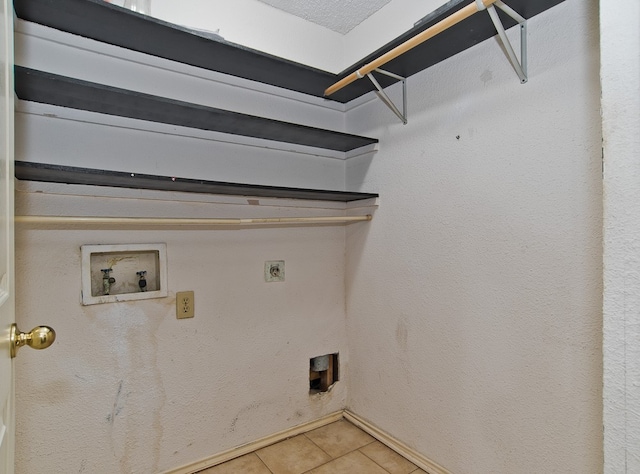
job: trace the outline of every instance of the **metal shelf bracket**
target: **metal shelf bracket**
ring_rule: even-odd
[[[475,0],[478,11],[486,10],[492,21],[501,40],[508,58],[520,80],[522,84],[528,82],[527,69],[527,20],[501,0],[497,0],[492,4],[486,7],[482,0]],[[365,74],[376,88],[377,95],[405,125],[408,123],[407,116],[407,101],[406,78],[379,68],[374,69],[374,71],[396,79],[402,82],[402,92],[403,96],[402,113],[384,91],[371,72]],[[507,35],[503,24],[495,8],[496,6],[519,24],[520,30],[520,58],[519,60],[510,41]],[[360,78],[364,77],[358,70],[355,75]]]
[[[503,44],[509,60],[512,65],[522,84],[528,82],[527,71],[527,26],[526,19],[500,0],[496,0],[493,4],[485,8],[488,13]],[[520,27],[520,43],[521,49],[519,61],[507,36],[503,25],[499,17],[495,7],[499,8],[518,23]]]
[[[408,123],[407,116],[407,101],[406,78],[393,73],[377,68],[374,71],[401,81],[402,85],[402,92],[403,98],[402,113],[388,96],[375,78],[371,73],[367,73],[366,75],[371,81],[377,90],[375,91],[378,96],[394,113],[405,125]]]

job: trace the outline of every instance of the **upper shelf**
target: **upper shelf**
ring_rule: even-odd
[[[405,78],[409,77],[496,35],[495,26],[486,12],[478,12],[409,50],[385,64],[382,69]],[[402,44],[470,4],[475,0],[451,0],[414,24],[412,28],[343,71],[337,77],[336,82],[352,74],[381,56]],[[526,19],[530,18],[564,1],[565,0],[503,0],[506,4]],[[363,94],[362,89],[365,85],[367,90],[374,90],[369,80],[359,80],[330,96],[340,101],[345,90],[351,99]],[[514,19],[497,8],[498,14],[506,30],[518,24]],[[375,77],[383,88],[392,84],[398,80],[379,74]]]
[[[293,188],[221,182],[141,174],[135,173],[84,168],[28,162],[15,161],[15,175],[18,180],[35,181],[82,185],[86,185],[182,192],[272,198],[298,199],[342,202],[349,202],[373,198],[377,198],[379,194],[325,190]]]
[[[315,96],[322,97],[326,88],[468,4],[473,0],[452,0],[419,21],[411,29],[339,74],[334,74],[216,38],[212,38],[198,32],[118,7],[101,0],[14,0],[15,13],[21,19],[92,39],[171,60]],[[390,62],[385,65],[385,70],[404,77],[408,77],[495,35],[495,29],[487,14],[476,14]],[[509,6],[528,19],[560,3],[565,0],[505,0]],[[375,89],[370,81],[357,81],[331,96],[331,100],[346,103]],[[516,24],[513,18],[498,12],[506,29]],[[382,75],[378,80],[383,88],[398,80]]]

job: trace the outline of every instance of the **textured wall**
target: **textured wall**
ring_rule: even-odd
[[[326,28],[286,13],[256,0],[235,0],[231,2],[200,0],[184,0],[177,2],[170,0],[152,0],[152,15],[171,22],[194,28],[218,31],[227,40],[294,61],[311,65],[317,68],[338,73],[342,68],[340,64],[343,36]]]
[[[25,351],[17,362],[17,471],[23,474],[85,472],[105,474],[158,472],[194,461],[320,417],[345,407],[348,370],[344,299],[344,227],[305,227],[195,231],[171,230],[153,231],[19,228],[16,235],[17,271],[17,321],[22,329],[45,323],[56,328],[59,338],[47,354]],[[235,137],[220,137],[204,132],[19,102],[16,123],[16,159],[21,160],[233,182],[326,189],[344,189],[344,160],[297,151],[290,145],[234,144]],[[16,43],[17,64],[110,85],[266,117],[339,130],[344,128],[343,112],[318,100],[241,81],[230,81],[215,74],[19,22]],[[201,196],[86,188],[80,196],[66,186],[39,185],[17,194],[17,214],[236,217],[344,214],[339,205],[263,200],[258,207],[241,198],[209,199]],[[165,242],[168,250],[169,298],[85,307],[80,304],[80,246],[84,244]],[[308,396],[308,358],[339,351],[343,379],[328,395]],[[178,321],[175,317],[175,291],[195,290],[196,319]],[[264,260],[286,260],[286,283],[263,282]]]
[[[208,231],[102,231],[20,228],[17,235],[18,322],[23,329],[45,322],[59,331],[59,339],[47,354],[25,351],[18,361],[18,472],[150,472],[180,465],[320,416],[346,406],[456,473],[600,472],[602,464],[601,338],[601,140],[599,112],[597,2],[570,0],[531,21],[529,53],[531,83],[521,87],[496,41],[489,41],[409,79],[409,125],[403,127],[379,101],[365,104],[348,113],[347,131],[381,138],[381,152],[347,161],[347,189],[381,192],[383,201],[372,223],[347,228],[347,327],[345,336],[344,229],[334,227]],[[343,181],[344,162],[293,153],[203,142],[196,138],[89,123],[41,114],[18,118],[18,159],[64,159],[69,164],[151,163],[150,172],[169,173],[175,169],[211,176],[256,177],[266,184],[309,186]],[[79,305],[79,245],[87,243],[151,242],[168,244],[170,292],[193,289],[196,295],[196,318],[187,322],[174,320],[174,298],[84,308]],[[148,194],[95,198],[19,192],[17,213],[57,211],[113,214],[234,216],[290,213],[287,207],[157,200]],[[187,101],[192,93],[215,105],[225,101],[242,109],[343,127],[341,115],[332,110],[296,105],[217,84],[215,95],[201,92],[210,85],[193,76],[185,88],[174,87],[173,71],[152,71],[143,65],[135,68],[143,85]],[[343,383],[327,397],[309,399],[304,378],[309,356],[337,350],[349,372],[349,400]],[[82,60],[57,66],[53,52],[38,56],[27,48],[16,56],[86,75],[103,75],[117,86],[131,76],[87,66],[87,55],[79,49],[70,55]],[[261,282],[264,259],[286,259],[288,281],[280,287]],[[50,456],[51,465],[40,466],[34,453]],[[304,214],[334,212],[307,208]]]
[[[355,63],[407,31],[417,22],[445,3],[443,0],[393,0],[375,13],[344,36],[344,41],[341,59],[343,65],[341,70]]]
[[[445,0],[392,0],[353,29],[343,35],[266,5],[256,0],[237,0],[233,2],[214,2],[203,0],[184,0],[177,2],[170,0],[152,0],[152,15],[179,24],[211,30],[220,30],[220,34],[230,41],[331,72],[338,73],[408,30],[419,20],[443,4]],[[317,1],[306,15],[315,15],[321,10],[336,25],[348,23],[348,18],[339,21],[341,9],[332,11],[330,3]],[[304,12],[313,2],[297,2],[290,8]],[[343,2],[347,10],[358,9],[358,2]]]
[[[627,0],[623,2],[600,2],[602,107],[604,174],[604,415],[605,441],[605,473],[640,473],[640,114],[640,37],[637,32],[640,27],[640,6],[637,1]]]
[[[45,323],[55,328],[59,338],[45,353],[24,349],[17,361],[17,474],[45,474],[79,472],[102,474],[158,472],[198,460],[341,409],[346,403],[345,382],[338,382],[331,393],[309,396],[308,371],[310,357],[339,351],[343,378],[347,378],[348,356],[346,349],[344,301],[344,228],[332,226],[206,230],[147,230],[53,229],[19,226],[16,233],[17,321],[22,329]],[[327,215],[343,212],[329,209],[276,206],[264,199],[258,207],[236,198],[233,203],[189,202],[189,196],[162,193],[117,191],[112,197],[70,196],[66,185],[46,186],[43,194],[39,186],[17,194],[17,214],[85,214],[208,217]],[[80,303],[80,248],[81,244],[163,242],[167,243],[169,290],[168,298],[82,307]],[[195,319],[177,320],[175,316],[175,291],[195,290]],[[264,260],[286,261],[286,282],[264,283]]]
[[[569,0],[534,18],[529,25],[529,83],[521,86],[496,40],[488,41],[409,79],[409,124],[404,127],[380,101],[366,104],[348,113],[347,130],[379,137],[382,145],[376,157],[348,160],[347,187],[378,190],[382,198],[372,225],[347,230],[347,308],[351,371],[348,407],[457,474],[602,471],[601,250],[601,131],[599,109],[597,1]]]

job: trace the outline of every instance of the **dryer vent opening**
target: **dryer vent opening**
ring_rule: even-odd
[[[339,354],[337,353],[314,357],[310,359],[309,378],[310,394],[313,394],[328,391],[333,384],[339,380]]]

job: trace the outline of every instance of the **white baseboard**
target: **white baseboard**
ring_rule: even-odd
[[[236,458],[286,439],[318,428],[339,420],[343,418],[343,412],[339,411],[318,419],[268,436],[241,446],[234,448],[228,450],[186,465],[163,472],[165,474],[191,474]]]
[[[321,418],[268,436],[255,441],[220,453],[183,466],[167,471],[163,474],[193,474],[201,470],[220,464],[297,435],[311,431],[344,418],[358,427],[429,474],[452,474],[451,472],[406,445],[353,413],[345,410],[333,413]]]
[[[356,415],[346,410],[343,413],[343,418],[350,422],[369,434],[373,437],[423,470],[430,474],[453,474],[443,467],[414,450],[402,442],[398,440]]]

